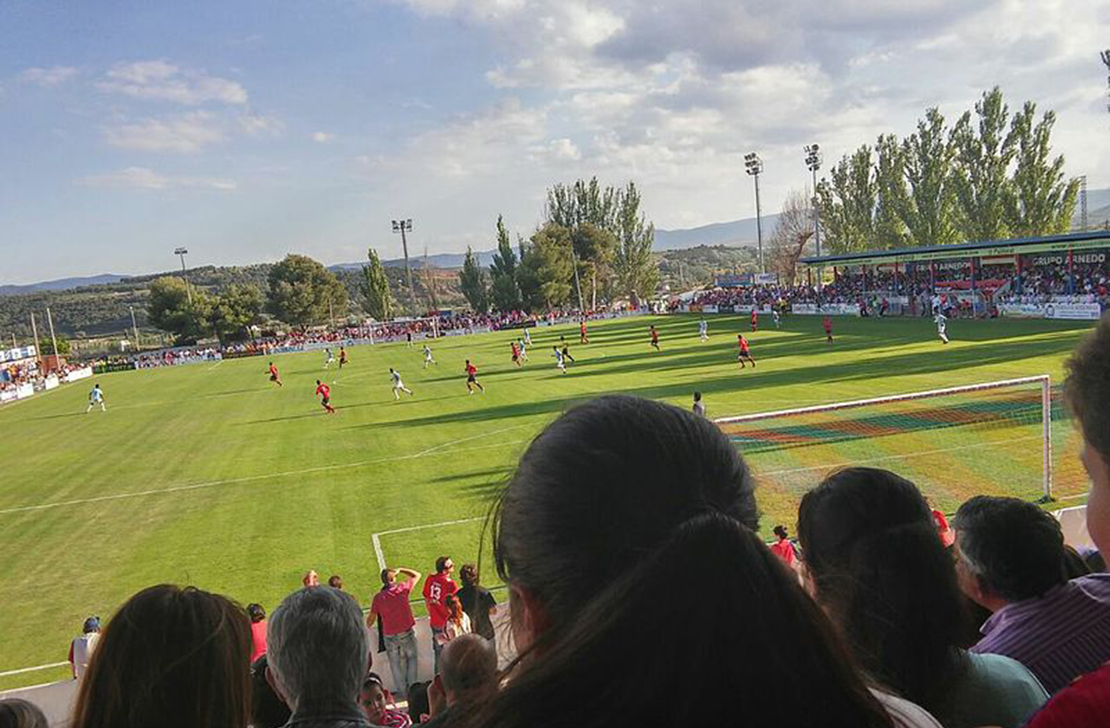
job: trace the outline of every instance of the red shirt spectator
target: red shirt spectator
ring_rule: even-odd
[[[411,577],[406,581],[402,582],[396,581],[391,574],[392,581],[381,589],[373,598],[371,609],[371,616],[376,614],[381,616],[383,635],[390,635],[403,634],[414,627],[415,622],[409,602],[409,598],[412,590],[419,578],[419,573],[415,578]]]
[[[430,620],[430,624],[433,629],[443,629],[449,616],[449,612],[444,603],[447,596],[455,594],[458,590],[457,583],[450,578],[454,565],[448,557],[441,557],[437,562],[437,573],[426,579],[423,592]]]
[[[784,526],[780,525],[774,528],[774,532],[778,540],[770,547],[772,551],[785,562],[788,566],[793,567],[796,560],[796,553],[793,545]]]

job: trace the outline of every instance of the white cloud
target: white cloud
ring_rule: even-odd
[[[333,140],[336,136],[333,134],[320,131],[316,131],[311,134],[310,137],[314,142],[321,143],[326,143]]]
[[[194,188],[224,191],[232,191],[237,189],[237,185],[232,179],[161,175],[148,168],[142,167],[128,167],[117,171],[83,178],[78,182],[85,186],[96,188],[160,190],[175,188]]]
[[[102,91],[122,94],[141,99],[167,101],[183,105],[194,106],[212,102],[233,105],[247,104],[247,91],[238,82],[205,74],[201,71],[183,68],[164,60],[152,60],[115,65],[96,86]]]
[[[284,123],[276,117],[247,112],[238,117],[238,125],[242,132],[252,137],[272,137],[280,135],[284,130]]]
[[[218,119],[210,112],[196,111],[164,119],[148,118],[138,122],[117,124],[104,129],[104,137],[110,145],[126,149],[148,152],[169,152],[182,154],[195,153],[224,140],[226,136]]]
[[[49,68],[35,67],[29,68],[22,72],[21,77],[25,82],[36,84],[43,87],[55,87],[74,77],[78,72],[76,68],[63,66],[54,66]]]

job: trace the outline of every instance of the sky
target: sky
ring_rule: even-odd
[[[57,2],[53,0],[0,0],[0,284],[104,273],[135,274],[174,269],[174,247],[189,248],[188,265],[265,263],[298,251],[328,264],[363,260],[369,246],[388,259],[402,254],[390,220],[411,217],[410,255],[493,248],[498,214],[515,234],[530,235],[542,218],[546,187],[595,175],[605,184],[638,183],[645,213],[660,229],[684,228],[754,216],[755,198],[741,158],[752,150],[763,158],[762,209],[775,213],[788,193],[809,184],[802,146],[820,143],[826,166],[884,132],[907,137],[927,107],[937,106],[951,122],[996,84],[1014,110],[1028,99],[1057,114],[1053,148],[1066,156],[1068,175],[1087,175],[1090,188],[1110,187],[1110,116],[1107,112],[1107,70],[1097,54],[1110,44],[1110,3],[1098,0],[776,0],[235,0]]]

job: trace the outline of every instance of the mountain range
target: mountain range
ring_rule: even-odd
[[[755,218],[745,218],[739,220],[709,224],[688,229],[656,230],[654,249],[659,252],[691,248],[701,245],[722,245],[734,247],[755,246],[757,242],[757,222]],[[0,295],[11,295],[41,291],[55,291],[100,284],[115,283],[127,277],[123,275],[103,274],[93,276],[67,278],[22,285],[0,285]],[[1088,190],[1087,198],[1088,216],[1088,229],[1096,229],[1110,223],[1110,188]],[[416,270],[426,265],[437,268],[460,268],[466,255],[460,253],[445,253],[411,258],[410,265]],[[769,240],[779,216],[774,213],[762,217],[763,238]],[[480,265],[487,267],[492,263],[494,251],[476,251]],[[331,270],[347,270],[361,268],[363,262],[341,263],[329,266]],[[398,267],[405,265],[402,258],[383,260],[385,266]],[[1080,223],[1080,211],[1078,205],[1072,222],[1077,228]]]

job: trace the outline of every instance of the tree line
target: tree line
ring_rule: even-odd
[[[548,190],[543,224],[526,240],[519,236],[515,250],[501,215],[496,222],[497,249],[487,275],[469,247],[460,276],[460,287],[472,310],[484,313],[490,310],[535,312],[571,306],[588,311],[624,297],[638,304],[639,298],[653,296],[659,281],[659,268],[652,254],[654,227],[641,210],[641,196],[633,181],[622,187],[603,187],[594,176],[588,182],[580,179],[570,185],[558,184]]]
[[[833,254],[1060,233],[1069,230],[1079,191],[1078,178],[1065,179],[1063,155],[1052,157],[1051,136],[1056,114],[1049,110],[1038,118],[1036,104],[1028,101],[1012,115],[998,86],[983,94],[972,111],[965,111],[950,128],[938,108],[929,108],[910,136],[900,141],[893,133],[880,135],[873,146],[865,144],[837,162],[815,190],[826,251]]]

